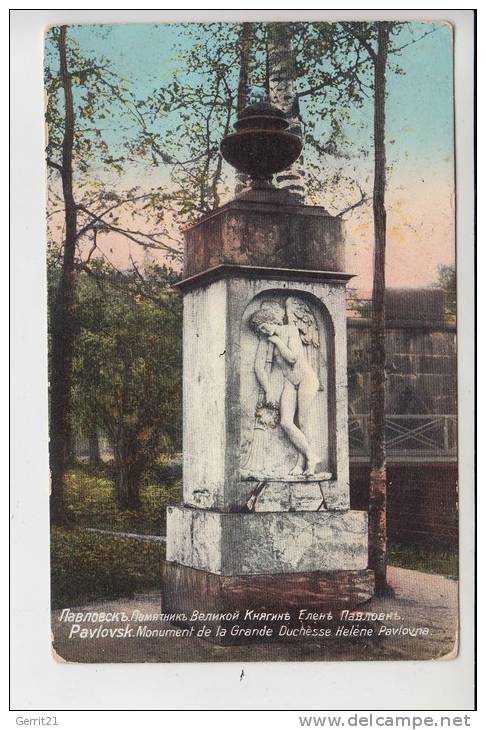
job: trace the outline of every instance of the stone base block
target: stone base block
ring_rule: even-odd
[[[368,554],[368,534],[367,513],[359,511],[329,512],[298,512],[224,513],[179,506],[167,508],[167,561],[224,576],[247,576],[324,571],[361,571],[367,568]]]
[[[318,481],[314,480],[295,482],[288,480],[287,482],[269,481],[259,483],[257,488],[252,491],[258,495],[254,500],[253,512],[292,512],[325,510],[330,509],[336,511],[349,511],[349,501],[346,494],[337,490],[335,481],[329,480]],[[247,487],[247,483],[243,485]]]
[[[234,627],[255,630],[255,640],[267,640],[261,630],[264,626],[272,628],[273,638],[278,638],[280,626],[332,625],[328,618],[319,621],[316,614],[333,613],[333,621],[337,620],[339,611],[346,608],[352,610],[372,597],[374,592],[374,578],[372,570],[339,571],[273,575],[243,576],[223,576],[186,567],[176,563],[164,562],[163,570],[162,611],[179,615],[175,623],[182,625],[194,625],[196,629],[205,625],[211,629],[210,640],[218,637],[218,626],[225,628],[225,643],[239,643],[246,638],[243,633],[235,634]],[[281,619],[286,612],[288,617]]]

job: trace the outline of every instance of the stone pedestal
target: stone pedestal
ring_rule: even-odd
[[[165,608],[211,606],[231,606],[235,600],[249,608],[272,605],[283,610],[289,606],[352,607],[372,596],[374,582],[367,568],[367,514],[349,510],[349,475],[347,409],[345,286],[351,276],[343,272],[344,245],[341,219],[331,218],[322,208],[298,206],[274,192],[234,200],[186,231],[185,278],[179,285],[184,297],[184,376],[183,505],[167,509],[167,555],[163,600]]]
[[[364,570],[367,566],[367,513],[350,510],[340,512],[322,511],[308,512],[232,513],[197,509],[186,507],[169,507],[167,518],[167,561],[222,575],[258,575],[286,573],[304,573],[316,571]]]
[[[164,590],[164,609],[179,616],[178,625],[188,625],[181,616],[186,616],[197,629],[205,626],[211,629],[211,640],[221,643],[239,643],[243,637],[235,637],[231,634],[233,627],[254,629],[269,625],[276,628],[273,633],[278,635],[278,628],[283,625],[290,627],[303,625],[302,613],[313,614],[312,627],[335,625],[340,610],[347,609],[351,610],[371,597],[374,589],[374,577],[372,570],[317,571],[306,573],[286,573],[258,575],[220,575],[207,571],[186,567],[178,563],[165,562],[163,570]],[[333,612],[333,618],[318,619],[317,614],[324,612]],[[227,630],[224,639],[217,638],[218,626]],[[280,617],[286,613],[290,616],[282,621]],[[263,640],[257,635],[256,640]],[[267,616],[271,621],[266,623]]]

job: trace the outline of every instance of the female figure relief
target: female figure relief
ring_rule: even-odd
[[[312,441],[312,429],[311,425],[316,396],[319,390],[319,380],[312,364],[312,358],[309,348],[319,349],[318,331],[315,320],[307,304],[291,296],[285,301],[286,325],[271,309],[263,307],[250,317],[249,324],[253,331],[261,337],[254,365],[255,375],[263,393],[266,407],[280,414],[279,425],[298,453],[298,459],[290,474],[308,477],[314,475],[319,458],[315,451]],[[282,385],[278,402],[275,397],[271,386],[270,373],[276,370],[282,374]],[[269,368],[268,348],[270,344],[274,347],[271,351],[271,367]],[[262,357],[263,349],[262,344],[266,345],[264,358]]]

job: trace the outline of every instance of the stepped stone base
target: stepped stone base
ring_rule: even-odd
[[[367,568],[368,554],[368,520],[365,512],[351,510],[340,512],[321,511],[317,512],[291,512],[227,513],[178,506],[167,508],[167,561],[225,576],[249,576],[294,573],[306,573],[318,571],[361,571]]]
[[[290,617],[283,622],[288,626],[299,626],[310,623],[300,615],[300,611],[322,613],[333,611],[335,620],[339,611],[346,608],[352,610],[362,603],[372,598],[374,591],[374,576],[371,570],[317,572],[294,574],[239,576],[223,576],[165,561],[163,570],[162,611],[179,614],[174,623],[183,626],[194,626],[196,630],[202,626],[210,627],[212,633],[205,638],[218,643],[245,643],[248,637],[243,634],[235,635],[233,627],[254,630],[270,626],[274,628],[273,639],[277,634],[282,621],[263,618],[254,615],[262,612],[280,614],[287,612]],[[332,625],[327,621],[313,620],[311,626]],[[218,637],[217,626],[226,628],[226,637]],[[265,641],[269,639],[257,634],[252,640]],[[214,614],[226,614],[226,618],[210,617]]]

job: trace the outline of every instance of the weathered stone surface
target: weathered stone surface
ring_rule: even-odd
[[[300,511],[317,511],[321,505],[323,501],[319,483],[314,482],[310,483],[270,482],[265,485],[255,501],[254,512],[294,511],[297,509]]]
[[[299,584],[297,595],[317,593],[326,600],[364,600],[369,597],[366,512],[349,511],[345,285],[350,276],[342,272],[344,259],[342,222],[320,209],[275,202],[271,196],[261,201],[237,199],[202,220],[186,232],[186,279],[179,284],[184,294],[184,506],[167,509],[167,559],[179,576],[193,568],[203,582],[211,583],[211,576],[261,576],[260,592],[270,579],[276,602]],[[248,512],[247,501],[263,483],[267,490]],[[275,444],[258,439],[261,431],[277,437]],[[258,320],[273,311],[265,329]],[[309,476],[322,475],[319,481],[304,478],[305,469]],[[331,579],[314,577],[332,571]],[[357,572],[357,583],[347,571]]]
[[[308,297],[317,307],[322,307],[323,323],[327,322],[327,348],[325,353],[327,378],[324,383],[326,390],[320,395],[327,408],[322,420],[327,432],[327,463],[322,468],[332,474],[332,484],[325,487],[330,509],[346,509],[349,505],[349,478],[348,459],[345,296],[344,285],[330,280],[302,281],[296,273],[289,275],[289,280],[248,278],[244,274],[231,276],[188,291],[184,298],[184,503],[201,508],[237,511],[243,510],[255,484],[244,480],[242,457],[242,425],[254,420],[255,403],[248,401],[247,383],[253,380],[254,351],[248,351],[252,336],[244,319],[249,304],[257,298],[271,295]]]
[[[372,570],[324,571],[295,574],[247,576],[222,576],[164,561],[163,570],[162,611],[192,616],[194,610],[207,614],[239,613],[237,624],[251,626],[261,626],[261,622],[251,620],[251,616],[245,621],[248,612],[289,612],[289,624],[301,624],[299,613],[303,608],[308,612],[320,612],[335,611],[347,608],[351,610],[372,597],[374,592],[374,575]],[[216,622],[224,626],[225,620]],[[236,622],[229,620],[228,624]]]
[[[437,320],[424,325],[422,320],[402,321],[389,319],[387,323],[386,342],[387,359],[386,408],[388,414],[420,415],[433,414],[455,414],[457,407],[456,387],[457,383],[456,340],[455,326],[437,315]],[[370,319],[348,319],[348,367],[349,397],[352,413],[365,414],[369,412],[370,379],[369,372]]]
[[[265,266],[333,271],[344,271],[344,241],[342,220],[329,215],[323,208],[262,201],[258,203],[235,199],[200,220],[185,231],[185,257],[184,276],[188,277],[224,263],[251,266]]]
[[[226,321],[227,291],[226,281],[219,281],[206,288],[196,289],[184,298],[183,343],[183,406],[184,410],[183,455],[184,501],[199,507],[225,508],[225,459],[227,444],[226,417],[226,363],[225,352],[227,337]]]
[[[367,566],[367,513],[354,511],[328,512],[225,513],[208,511],[186,507],[169,507],[167,513],[167,560],[214,573],[226,575],[254,575],[336,570],[364,570]]]
[[[347,510],[347,500],[343,498],[343,494],[336,489],[335,481],[331,480],[317,482],[269,482],[262,489],[255,502],[254,511],[258,512],[301,511],[334,510]]]

